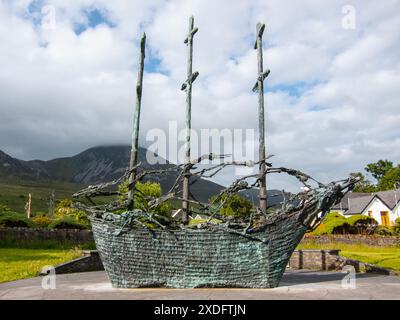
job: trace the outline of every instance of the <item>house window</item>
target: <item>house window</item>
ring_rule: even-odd
[[[372,211],[370,209],[368,212],[368,216],[371,217],[372,217]]]
[[[389,214],[388,211],[381,211],[381,223],[382,225],[387,227],[390,226]]]

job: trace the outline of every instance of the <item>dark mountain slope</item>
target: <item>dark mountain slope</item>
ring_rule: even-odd
[[[125,171],[128,165],[130,156],[130,146],[102,146],[88,149],[72,157],[59,158],[47,161],[34,160],[32,161],[24,161],[13,158],[3,152],[0,151],[0,179],[8,181],[51,182],[64,182],[75,183],[81,185],[89,185],[113,180],[120,177]],[[223,186],[204,179],[198,179],[196,183],[191,186],[191,190],[193,194],[198,200],[205,201],[222,190]],[[139,148],[138,159],[144,168],[161,169],[177,167],[159,156],[159,164],[149,164],[146,158],[147,149]],[[175,181],[177,174],[175,171],[158,175],[149,176],[148,180],[154,181],[160,183],[163,191],[169,190]],[[242,195],[247,197],[251,201],[258,203],[258,193],[256,189],[242,192]],[[281,201],[282,197],[270,197],[270,204],[274,204]],[[278,191],[272,190],[267,192],[270,195],[279,193]],[[150,153],[152,158],[156,158],[156,154]]]

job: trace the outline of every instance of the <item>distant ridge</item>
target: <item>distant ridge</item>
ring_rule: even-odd
[[[0,150],[0,180],[19,182],[17,181],[39,182],[64,182],[75,183],[81,185],[88,185],[112,180],[121,176],[125,171],[128,165],[131,150],[130,146],[98,146],[86,150],[74,156],[61,158],[45,161],[37,160],[25,161],[14,158],[8,155]],[[192,185],[191,190],[195,197],[201,201],[206,201],[212,196],[219,193],[224,187],[214,182],[203,179],[198,179],[196,183]],[[166,163],[152,165],[148,163],[146,157],[147,149],[139,147],[138,160],[146,168],[171,168],[176,166],[153,153],[154,157],[159,157],[161,163]],[[148,179],[159,183],[164,191],[168,190],[174,184],[177,175],[174,171],[160,175],[155,175]],[[274,204],[281,201],[282,197],[279,191],[273,190],[268,190],[270,204]],[[257,190],[249,190],[242,193],[248,199],[257,203],[258,194]],[[280,194],[277,196],[271,197],[272,194]]]

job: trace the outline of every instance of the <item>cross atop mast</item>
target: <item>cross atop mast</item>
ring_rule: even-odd
[[[259,162],[260,160],[259,169],[259,207],[262,212],[266,213],[267,207],[267,200],[266,177],[265,171],[266,167],[265,159],[266,161],[265,144],[265,131],[264,108],[264,80],[269,76],[270,70],[264,71],[263,66],[263,52],[262,41],[263,35],[265,28],[265,24],[258,22],[256,29],[257,36],[255,44],[254,49],[258,51],[257,55],[258,59],[258,76],[257,81],[253,89],[254,92],[258,92],[259,116]]]
[[[193,72],[192,68],[193,62],[193,41],[194,35],[198,32],[198,28],[194,28],[194,18],[192,15],[189,19],[189,24],[188,35],[184,42],[188,46],[187,61],[187,79],[182,86],[182,91],[186,91],[186,129],[185,152],[184,161],[185,167],[184,171],[182,196],[183,200],[182,206],[183,212],[183,222],[186,223],[189,221],[189,198],[190,192],[189,187],[190,171],[188,166],[190,163],[190,154],[191,126],[191,115],[192,93],[192,85],[198,76],[199,72]]]

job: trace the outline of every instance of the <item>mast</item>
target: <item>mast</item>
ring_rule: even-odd
[[[259,207],[262,212],[266,213],[267,205],[266,175],[265,174],[266,166],[265,161],[266,157],[265,152],[265,132],[264,109],[264,81],[271,71],[267,70],[264,73],[263,66],[263,54],[262,39],[265,28],[265,24],[258,22],[256,29],[257,36],[254,49],[257,50],[258,64],[258,77],[257,82],[253,88],[253,92],[258,92],[259,116],[259,162],[260,160],[259,169]]]
[[[186,223],[189,221],[189,196],[190,192],[189,187],[190,171],[188,167],[190,163],[190,150],[191,128],[191,114],[192,92],[192,85],[195,80],[199,74],[198,72],[193,73],[192,69],[193,57],[193,37],[197,32],[199,28],[194,28],[194,18],[192,15],[189,19],[189,24],[188,35],[184,42],[188,46],[187,63],[187,78],[186,82],[182,86],[182,91],[186,90],[186,133],[185,148],[184,165],[183,190],[182,194],[183,200],[182,204],[183,214],[183,222]]]
[[[138,72],[137,82],[136,89],[136,106],[134,114],[133,126],[132,139],[132,146],[130,160],[129,168],[130,172],[129,179],[128,207],[128,210],[133,210],[134,206],[134,199],[135,185],[134,180],[136,176],[136,171],[135,166],[137,165],[138,155],[138,149],[139,127],[141,106],[142,94],[143,75],[145,55],[146,34],[144,32],[141,39],[140,48],[140,54]]]

